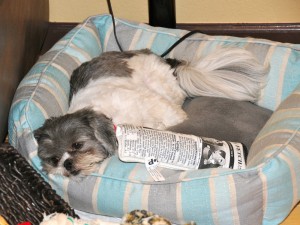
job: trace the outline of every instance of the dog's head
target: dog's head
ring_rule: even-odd
[[[87,175],[95,169],[96,165],[115,153],[117,149],[117,140],[112,122],[105,115],[96,113],[96,112],[90,109],[83,109],[74,113],[46,120],[43,126],[33,132],[38,144],[38,155],[42,161],[43,168],[47,173],[56,174],[61,174],[65,176]]]

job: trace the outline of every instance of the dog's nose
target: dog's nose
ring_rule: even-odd
[[[65,163],[63,164],[66,169],[66,170],[71,171],[73,168],[73,163],[72,159],[67,159],[63,162]]]

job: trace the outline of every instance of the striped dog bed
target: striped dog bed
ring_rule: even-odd
[[[90,213],[120,217],[127,212],[136,209],[147,209],[168,218],[174,223],[182,223],[193,220],[199,224],[252,224],[278,224],[285,218],[300,199],[300,84],[300,46],[291,44],[286,44],[259,39],[197,34],[187,39],[172,51],[168,56],[188,60],[194,57],[208,54],[220,46],[245,48],[252,52],[262,63],[270,61],[271,67],[268,77],[268,82],[262,93],[262,97],[258,105],[274,111],[270,119],[260,132],[249,151],[247,170],[209,169],[193,171],[172,171],[164,168],[161,172],[167,179],[163,182],[154,182],[142,164],[121,162],[117,157],[112,157],[100,166],[99,170],[89,176],[81,182],[74,181],[67,178],[52,175],[48,176],[41,171],[40,161],[37,155],[37,144],[32,134],[49,116],[59,116],[66,112],[68,107],[69,80],[73,70],[81,64],[106,51],[118,50],[112,31],[112,21],[109,15],[92,16],[75,28],[53,46],[46,54],[42,56],[21,82],[16,93],[11,109],[9,123],[9,141],[44,177],[64,200],[77,209]],[[175,29],[156,28],[143,24],[117,19],[118,36],[125,50],[148,48],[160,55],[187,31]]]

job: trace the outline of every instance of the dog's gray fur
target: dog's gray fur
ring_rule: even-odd
[[[99,163],[108,157],[114,154],[117,149],[117,142],[113,125],[109,119],[102,114],[98,114],[93,110],[86,108],[71,114],[67,114],[63,116],[46,120],[43,126],[35,131],[34,135],[39,145],[38,155],[41,159],[43,168],[48,172],[57,167],[62,156],[67,152],[70,156],[68,160],[68,169],[63,175],[67,176],[80,174],[82,171],[86,172],[92,170],[95,164]],[[86,155],[91,155],[92,157],[87,158]],[[92,167],[87,169],[86,165]],[[79,144],[76,148],[76,143]],[[62,162],[66,166],[67,165]]]
[[[95,80],[101,77],[115,76],[122,77],[131,77],[132,69],[127,66],[126,60],[138,54],[138,53],[151,54],[150,50],[145,49],[139,51],[115,52],[117,51],[106,52],[88,62],[83,63],[81,66],[75,69],[71,77],[70,84],[70,89],[69,102],[71,102],[73,95],[77,93],[81,89],[85,87],[91,79]]]

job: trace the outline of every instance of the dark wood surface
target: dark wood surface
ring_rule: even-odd
[[[7,133],[7,125],[9,109],[16,89],[18,84],[22,78],[35,62],[37,59],[46,35],[48,27],[49,15],[49,4],[48,0],[0,0],[0,92],[0,141],[3,142]]]
[[[58,23],[52,22],[47,26],[49,27],[47,35],[44,42],[43,46],[41,50],[41,54],[43,54],[49,50],[54,44],[68,32],[75,27],[79,23]]]

